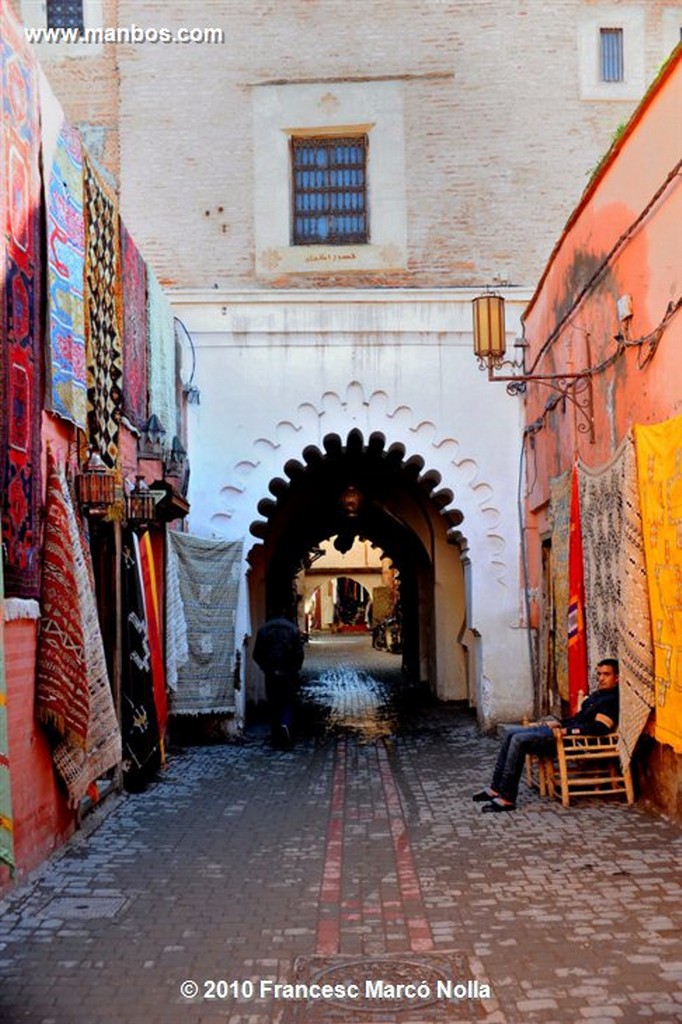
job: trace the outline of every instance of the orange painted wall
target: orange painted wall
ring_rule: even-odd
[[[608,462],[633,424],[660,422],[682,413],[682,167],[679,126],[682,121],[682,45],[678,47],[582,197],[557,244],[523,319],[527,350],[526,365],[536,373],[576,372],[615,357],[609,365],[593,375],[594,439],[585,428],[589,423],[570,402],[560,402],[543,418],[546,400],[556,394],[537,384],[529,384],[526,405],[526,530],[532,625],[541,620],[541,541],[549,532],[549,481],[571,467],[576,457],[595,468]],[[682,758],[648,739],[639,763],[641,794],[676,820],[682,820]],[[633,317],[627,326],[620,325],[615,304],[619,297],[628,294],[632,299]],[[645,339],[645,345],[628,347],[619,355],[615,336],[621,333],[630,343]]]
[[[524,316],[529,365],[535,361],[542,346],[597,267],[642,214],[660,189],[661,195],[607,264],[595,285],[576,306],[551,347],[537,362],[536,372],[579,371],[588,365],[585,351],[588,334],[593,366],[617,352],[615,337],[620,330],[615,301],[624,294],[632,296],[633,313],[628,336],[632,340],[646,336],[662,322],[670,302],[682,297],[682,180],[679,174],[665,186],[666,180],[680,160],[679,126],[682,115],[682,47],[678,50],[640,108],[609,159],[584,194],[554,252],[535,295]],[[638,365],[650,349],[630,349],[609,368],[594,376],[594,443],[577,429],[579,418],[570,403],[550,413],[534,440],[533,464],[537,472],[529,496],[529,510],[540,512],[548,499],[548,480],[570,466],[576,453],[587,465],[605,464],[633,423],[657,422],[682,412],[682,309],[670,321],[660,339],[653,359],[643,370]],[[531,384],[527,401],[527,424],[539,417],[550,391]]]

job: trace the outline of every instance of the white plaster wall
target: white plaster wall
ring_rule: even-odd
[[[175,293],[174,307],[193,337],[196,363],[193,383],[201,390],[200,404],[189,406],[191,532],[201,535],[245,539],[247,548],[257,541],[248,533],[260,499],[271,496],[267,485],[274,476],[285,477],[284,464],[310,444],[321,446],[325,434],[336,432],[344,439],[354,427],[366,437],[380,430],[388,443],[403,442],[407,456],[421,454],[427,469],[437,469],[465,518],[459,530],[466,540],[471,567],[470,625],[482,634],[481,680],[491,680],[489,701],[484,687],[478,698],[484,723],[525,713],[532,699],[526,636],[520,617],[519,539],[516,498],[521,422],[520,399],[507,397],[503,384],[490,384],[473,357],[471,337],[471,290],[256,293]],[[511,290],[507,294],[508,343],[512,344],[529,293]]]

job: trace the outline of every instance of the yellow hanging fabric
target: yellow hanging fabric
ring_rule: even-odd
[[[655,736],[659,742],[671,745],[676,753],[682,753],[682,415],[653,426],[634,426],[637,457],[637,466],[654,649],[656,701]]]

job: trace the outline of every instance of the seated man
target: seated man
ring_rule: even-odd
[[[600,735],[613,731],[618,721],[619,701],[618,684],[619,680],[617,659],[607,658],[599,662],[596,671],[598,683],[597,689],[584,700],[577,714],[561,721],[556,719],[535,725],[510,727],[501,748],[495,767],[490,787],[474,795],[472,800],[483,803],[482,812],[502,812],[514,810],[519,783],[527,753],[550,757],[555,751],[555,735]]]

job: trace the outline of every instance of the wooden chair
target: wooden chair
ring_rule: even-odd
[[[555,797],[554,767],[552,759],[547,757],[541,757],[535,754],[527,754],[525,764],[526,781],[528,786],[538,791],[541,797],[548,796]],[[523,716],[521,725],[526,726],[531,726],[539,724],[530,720],[527,716]]]
[[[595,736],[559,736],[556,742],[556,756],[558,763],[558,781],[555,775],[553,764],[543,766],[542,771],[554,775],[552,789],[560,797],[563,806],[568,807],[572,798],[583,796],[599,796],[625,793],[628,805],[634,803],[634,791],[630,767],[623,768],[618,752],[618,731],[603,735]]]
[[[539,756],[535,754],[527,754],[525,767],[527,784],[531,788],[536,789],[541,797],[549,796],[553,798],[555,794],[555,777],[554,766],[552,758]]]

